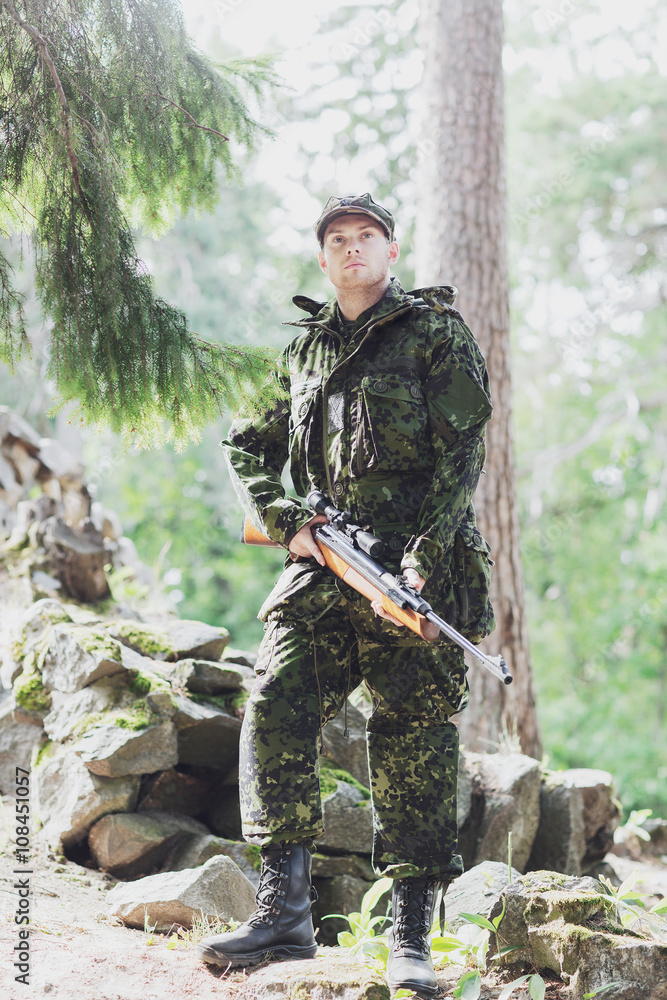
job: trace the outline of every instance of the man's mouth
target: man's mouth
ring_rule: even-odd
[[[363,262],[359,261],[354,261],[347,265],[346,265],[345,269],[347,269],[355,267],[362,267],[366,265]]]

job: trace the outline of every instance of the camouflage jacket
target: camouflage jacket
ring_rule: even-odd
[[[468,633],[476,639],[491,630],[492,614],[488,601],[488,546],[477,529],[471,502],[484,460],[484,426],[492,411],[485,363],[475,339],[452,304],[456,291],[448,285],[406,293],[394,278],[382,299],[359,317],[351,329],[343,323],[335,298],[325,305],[299,295],[292,301],[310,315],[293,323],[301,332],[285,349],[283,386],[289,398],[258,417],[238,416],[224,445],[244,512],[258,528],[283,545],[314,515],[297,500],[286,496],[280,476],[288,460],[296,493],[303,498],[315,487],[386,541],[390,569],[413,567],[428,581],[429,600],[458,627],[470,621]],[[299,587],[312,584],[302,572]]]

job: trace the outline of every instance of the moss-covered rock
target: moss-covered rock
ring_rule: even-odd
[[[266,1000],[278,996],[287,1000],[309,1000],[314,997],[322,1000],[389,1000],[389,989],[380,971],[350,955],[348,951],[338,950],[324,953],[312,960],[274,963],[251,973],[238,990],[238,1000]]]
[[[155,626],[128,620],[122,620],[106,624],[106,628],[111,635],[120,642],[143,655],[160,660],[176,660],[175,653],[169,633]]]
[[[29,607],[21,616],[12,635],[10,650],[12,656],[17,662],[21,661],[28,651],[42,636],[51,626],[74,621],[69,612],[62,603],[54,599],[47,598],[36,602]]]
[[[75,624],[66,623],[52,626],[41,641],[37,666],[41,669],[46,687],[66,693],[73,693],[101,678],[125,671],[120,645],[103,630]]]
[[[337,783],[341,781],[346,783],[357,789],[362,794],[363,800],[370,800],[370,791],[352,775],[346,770],[332,766],[326,759],[320,759],[320,784],[323,798],[334,793],[337,788]]]
[[[41,673],[35,669],[28,672],[24,672],[14,681],[13,690],[17,705],[27,711],[39,713],[47,713],[51,706],[51,694],[44,686]]]
[[[171,620],[155,624],[140,623],[134,621],[123,620],[107,623],[107,630],[114,638],[138,652],[157,660],[173,662],[189,658],[200,658],[214,661],[218,660],[229,641],[229,634],[225,628],[211,626],[201,622],[186,620]]]

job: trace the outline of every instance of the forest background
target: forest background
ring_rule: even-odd
[[[603,767],[614,773],[624,806],[667,814],[667,526],[667,420],[664,263],[666,254],[667,12],[649,0],[633,3],[505,0],[505,64],[515,439],[528,621],[539,718],[549,767]],[[276,132],[253,161],[241,163],[242,188],[222,180],[216,212],[177,218],[163,237],[138,242],[159,294],[186,313],[193,330],[210,339],[280,348],[290,339],[291,296],[298,291],[324,300],[331,293],[317,267],[312,224],[328,195],[368,191],[394,211],[403,255],[395,271],[405,288],[412,288],[415,167],[432,150],[418,138],[420,72],[416,0],[377,4],[290,1],[269,9],[263,0],[222,0],[209,4],[185,3],[190,33],[214,60],[271,51],[286,84],[260,118]],[[185,450],[127,451],[120,439],[49,418],[52,391],[38,361],[13,376],[0,370],[1,400],[82,455],[97,499],[117,512],[144,560],[153,564],[181,615],[229,627],[234,645],[249,648],[260,642],[257,608],[281,565],[281,554],[239,545],[240,516],[218,444],[230,419],[205,429],[201,443]],[[25,258],[20,283],[28,302],[29,333],[39,359],[45,331]]]

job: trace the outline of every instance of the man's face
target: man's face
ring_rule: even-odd
[[[389,268],[400,256],[397,242],[389,242],[383,228],[368,216],[363,214],[346,214],[334,219],[326,228],[323,241],[323,247],[318,256],[321,269],[325,272],[336,289],[353,291],[387,284]]]

